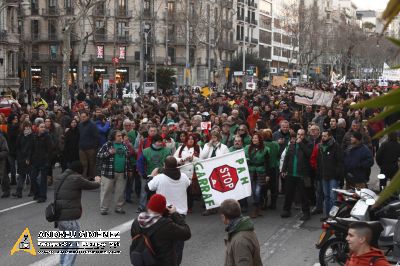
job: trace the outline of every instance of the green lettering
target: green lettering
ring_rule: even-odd
[[[205,173],[200,172],[196,172],[197,178],[200,178],[206,175]]]
[[[209,206],[215,205],[214,201],[212,200],[208,201],[205,201],[205,204]]]
[[[244,163],[244,158],[243,158],[236,160],[237,163],[242,164]]]
[[[198,179],[199,185],[202,186],[208,186],[209,184],[208,185],[208,180],[206,179]]]
[[[208,186],[202,186],[201,189],[202,193],[210,191],[210,186],[206,185]]]
[[[240,179],[242,184],[243,185],[249,183],[249,178],[248,177],[244,177]]]
[[[203,200],[205,200],[212,197],[212,194],[203,194]]]
[[[239,167],[238,169],[237,167],[238,174],[239,174],[247,169],[244,167]]]

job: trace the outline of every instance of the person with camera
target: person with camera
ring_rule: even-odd
[[[69,167],[60,175],[56,178],[54,187],[59,189],[58,194],[55,193],[55,204],[58,216],[57,225],[60,231],[67,231],[80,232],[80,226],[78,222],[82,214],[82,206],[81,202],[82,190],[89,190],[99,188],[101,178],[96,175],[95,181],[89,181],[82,176],[83,171],[83,167],[79,160],[70,163]],[[70,266],[74,265],[77,254],[70,254],[64,253],[60,255],[60,265],[66,266]],[[77,247],[77,242],[71,242],[71,248],[73,249]]]
[[[155,265],[164,266],[175,266],[179,265],[176,250],[177,241],[185,241],[191,238],[191,231],[184,219],[177,211],[176,207],[172,205],[167,206],[167,198],[159,194],[154,194],[147,203],[147,211],[139,214],[138,218],[133,221],[131,229],[132,244],[130,248],[131,261],[134,266],[136,262],[132,253],[137,252],[140,248],[138,235],[142,234],[147,237],[154,252]]]

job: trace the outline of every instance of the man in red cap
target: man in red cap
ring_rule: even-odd
[[[177,241],[185,241],[191,238],[191,232],[183,217],[176,212],[176,208],[172,205],[166,206],[166,198],[160,194],[154,194],[147,203],[147,211],[139,214],[138,218],[134,220],[131,229],[131,234],[132,238],[139,234],[147,234],[149,231],[153,233],[146,235],[148,236],[152,247],[155,253],[155,257],[158,265],[173,266],[177,266],[177,258],[175,246]],[[133,240],[131,247],[131,251],[134,250],[137,244]]]

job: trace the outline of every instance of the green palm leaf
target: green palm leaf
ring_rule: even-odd
[[[397,122],[395,123],[389,127],[384,130],[383,130],[376,134],[376,135],[372,138],[377,139],[383,136],[399,130],[400,130],[400,122]]]
[[[365,107],[372,108],[376,108],[394,105],[400,105],[400,88],[396,90],[390,91],[388,94],[365,101],[363,101],[357,104],[351,106],[352,109],[357,109]]]

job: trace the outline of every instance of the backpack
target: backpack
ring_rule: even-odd
[[[158,221],[155,225],[151,226],[149,230],[145,232],[141,229],[141,233],[137,234],[136,236],[132,238],[132,242],[130,248],[130,258],[132,265],[137,266],[152,266],[157,264],[156,254],[154,250],[150,240],[152,235],[162,226],[167,223],[164,221]]]

